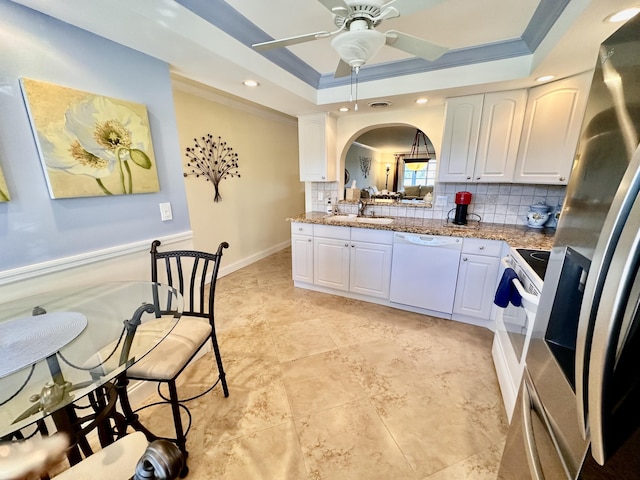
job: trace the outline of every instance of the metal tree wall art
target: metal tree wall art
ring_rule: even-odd
[[[370,171],[372,161],[371,157],[359,156],[360,167],[363,174],[366,179]]]
[[[207,134],[199,139],[194,137],[195,146],[186,148],[187,165],[192,171],[184,173],[184,176],[194,175],[197,177],[203,176],[207,181],[211,181],[214,186],[215,192],[214,201],[218,202],[222,199],[219,190],[219,184],[222,179],[235,176],[240,177],[238,170],[238,155],[219,136],[216,143],[211,134]]]

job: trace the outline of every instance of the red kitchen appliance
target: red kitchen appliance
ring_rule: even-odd
[[[455,198],[455,203],[456,205],[454,218],[453,223],[459,225],[467,225],[467,214],[468,206],[471,202],[472,195],[471,192],[465,191],[461,191],[456,193]]]

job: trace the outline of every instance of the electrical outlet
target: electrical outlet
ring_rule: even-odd
[[[448,199],[446,195],[444,196],[437,196],[436,199],[435,205],[436,207],[441,206],[443,207],[447,205]]]
[[[324,198],[323,193],[324,192],[320,191],[318,193],[318,201],[323,201]]]
[[[168,203],[161,203],[159,204],[161,215],[161,220],[163,221],[167,221],[172,220],[172,213],[171,204],[167,202]]]

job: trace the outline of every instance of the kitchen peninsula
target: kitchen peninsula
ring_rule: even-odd
[[[501,259],[509,254],[510,247],[549,250],[553,243],[554,229],[533,229],[523,225],[495,224],[478,222],[462,226],[452,224],[446,220],[409,217],[359,217],[355,215],[330,215],[324,212],[308,212],[286,219],[291,222],[292,244],[292,276],[296,287],[303,288],[389,306],[396,308],[486,327],[493,330],[496,307],[493,300],[502,267]]]

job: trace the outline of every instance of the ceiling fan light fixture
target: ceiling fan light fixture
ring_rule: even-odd
[[[334,38],[331,42],[332,47],[336,50],[342,60],[353,68],[359,68],[375,56],[378,52],[385,44],[386,38],[384,34],[375,30],[352,30],[340,34]]]

